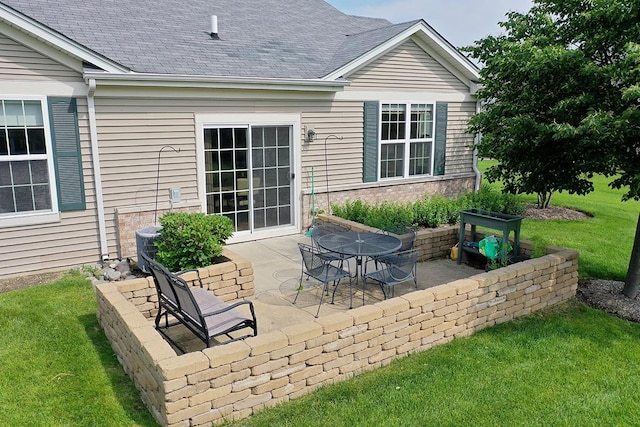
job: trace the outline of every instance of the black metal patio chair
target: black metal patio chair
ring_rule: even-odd
[[[338,282],[343,279],[348,278],[350,288],[352,279],[350,271],[333,265],[330,260],[323,257],[321,252],[315,247],[298,242],[299,249],[302,257],[302,269],[299,286],[293,304],[295,304],[302,289],[302,280],[305,275],[318,281],[323,285],[317,312],[315,316],[317,319],[320,309],[325,294],[328,295],[329,283],[333,283],[335,285],[332,297],[332,303],[334,302],[335,294]]]
[[[417,233],[415,229],[411,227],[400,227],[393,230],[393,234],[397,235],[401,242],[401,246],[394,253],[394,254],[406,251],[413,249],[416,241]],[[372,261],[375,263],[375,267],[377,270],[380,258],[385,258],[388,262],[393,256],[393,254],[386,254],[388,255],[375,256],[369,257],[368,261]],[[385,231],[386,234],[390,233]]]
[[[314,225],[311,229],[311,238],[312,246],[318,249],[320,257],[331,262],[336,262],[339,268],[344,268],[344,261],[353,257],[352,256],[329,251],[320,247],[317,242],[322,237],[326,235],[351,231],[349,228],[340,224],[332,223]]]
[[[378,257],[378,262],[381,268],[369,273],[364,273],[363,294],[363,305],[364,303],[364,292],[366,288],[367,280],[371,279],[378,282],[382,289],[385,299],[389,297],[388,288],[393,298],[394,292],[394,287],[399,284],[413,280],[416,290],[417,286],[416,267],[419,249],[411,249],[406,251]]]

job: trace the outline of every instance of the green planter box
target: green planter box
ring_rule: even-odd
[[[513,245],[513,251],[514,255],[518,255],[519,251],[519,243],[521,222],[523,217],[496,212],[492,212],[478,209],[460,210],[460,225],[458,247],[460,248],[457,263],[461,265],[463,252],[480,253],[478,249],[464,245],[466,225],[470,223],[471,229],[471,241],[476,242],[476,226],[502,231],[503,242],[508,242],[511,232],[514,232]],[[507,257],[507,253],[502,253],[502,263],[506,266]]]

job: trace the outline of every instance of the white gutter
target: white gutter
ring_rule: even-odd
[[[98,139],[95,108],[94,95],[96,87],[96,82],[93,78],[88,80],[88,93],[87,97],[90,135],[90,140],[94,177],[94,183],[96,199],[96,207],[98,219],[101,254],[102,261],[108,260],[109,258],[104,207],[104,201],[103,197],[99,155],[98,148]]]
[[[474,138],[474,146],[472,166],[476,177],[475,180],[475,192],[479,191],[481,186],[481,180],[482,176],[479,170],[477,165],[478,159],[478,151],[476,146],[480,143],[481,139],[481,134],[477,134]],[[479,99],[476,103],[476,113],[479,113],[481,110],[481,102]]]

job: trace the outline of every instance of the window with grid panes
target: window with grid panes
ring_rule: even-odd
[[[45,134],[45,127],[42,104],[40,100],[18,100],[2,99],[0,103],[0,218],[13,215],[52,211],[51,185],[52,179],[48,165],[50,153],[48,153]]]
[[[435,123],[434,116],[434,104],[428,103],[381,103],[380,137],[380,179],[408,177],[423,175],[431,175],[433,170],[434,127]]]

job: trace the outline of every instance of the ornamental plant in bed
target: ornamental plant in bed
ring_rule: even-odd
[[[160,235],[155,241],[157,248],[156,260],[162,264],[171,271],[176,271],[199,268],[216,263],[217,259],[221,256],[224,244],[233,232],[233,223],[229,218],[219,215],[208,215],[201,213],[172,212],[164,215],[159,219],[161,226]]]
[[[399,229],[408,227],[431,228],[459,222],[459,210],[474,208],[516,215],[522,214],[524,210],[523,204],[517,200],[515,195],[503,193],[498,189],[484,184],[477,193],[465,193],[455,199],[447,198],[439,195],[431,196],[425,195],[423,198],[410,203],[398,203],[384,202],[377,204],[373,204],[360,200],[348,201],[343,205],[332,204],[333,215],[369,226],[392,232]]]

